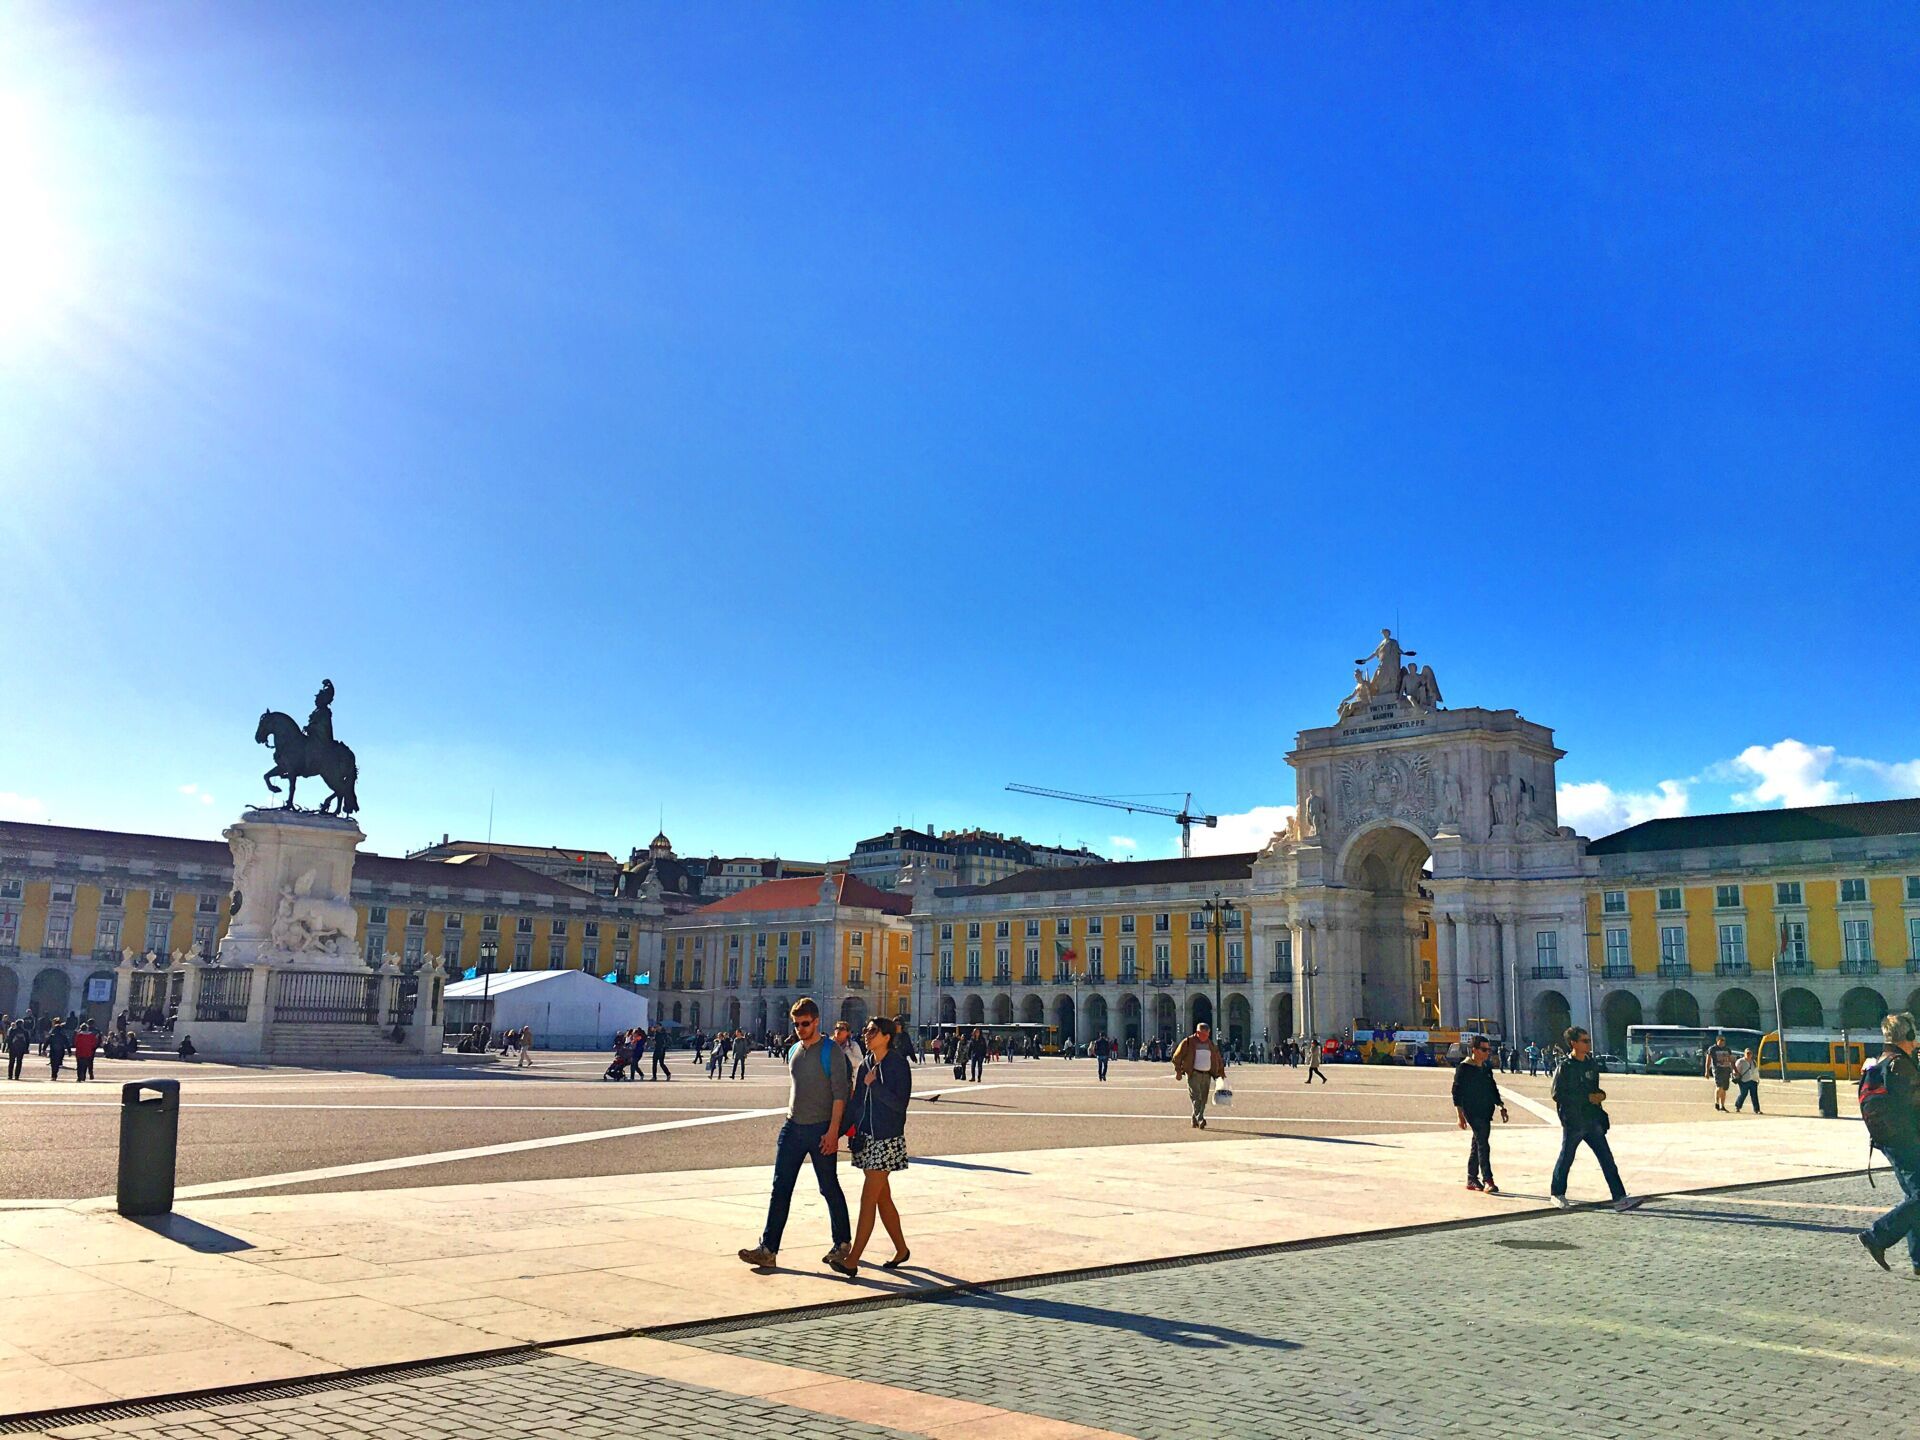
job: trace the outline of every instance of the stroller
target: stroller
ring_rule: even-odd
[[[614,1057],[608,1068],[603,1074],[603,1080],[625,1080],[630,1078],[629,1070],[632,1060],[632,1050],[630,1045],[623,1041],[615,1046]]]

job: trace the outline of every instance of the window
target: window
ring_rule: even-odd
[[[122,908],[124,904],[124,890],[117,887],[105,887],[102,892],[102,905],[107,908]]]
[[[17,945],[18,935],[19,910],[0,903],[0,948],[10,948]]]
[[[1909,944],[1909,953],[1908,957],[1910,961],[1920,961],[1920,916],[1908,917],[1907,925]]]
[[[967,967],[966,974],[969,981],[977,983],[981,977],[981,951],[976,947],[969,947],[966,962]]]
[[[443,929],[451,931],[459,931],[463,926],[464,922],[463,915],[458,912],[450,912],[444,916]]]
[[[599,935],[599,922],[588,921],[583,924],[584,937],[590,939],[597,939]]]
[[[1788,906],[1800,906],[1803,902],[1801,882],[1777,882],[1775,886],[1775,901],[1777,905]]]
[[[1920,875],[1905,876],[1905,899],[1910,902],[1920,902]]]
[[[858,931],[853,931],[850,937],[850,947],[857,950],[864,948],[864,932]]]
[[[562,937],[567,934],[568,924],[566,920],[555,918],[550,923],[550,935],[556,937]]]
[[[533,918],[528,916],[522,916],[516,918],[516,934],[531,935],[533,931]]]
[[[1243,913],[1241,909],[1237,907],[1227,913],[1226,920],[1226,929],[1237,930],[1241,928]]]
[[[996,977],[1002,981],[1010,979],[1011,970],[1010,965],[1010,952],[1008,947],[1002,946],[996,948]]]
[[[1290,931],[1275,937],[1273,958],[1276,969],[1290,970],[1292,965],[1292,939]]]
[[[1840,892],[1839,896],[1841,903],[1865,903],[1868,899],[1866,879],[1862,878],[1849,878],[1840,880]]]
[[[532,942],[528,940],[517,940],[513,968],[517,971],[526,971],[531,969],[532,957]]]
[[[675,937],[674,944],[674,948],[677,953],[685,954],[687,937],[683,935]]]
[[[741,936],[736,933],[728,935],[728,948],[730,952],[737,953],[741,947]]]
[[[967,929],[967,938],[970,940],[978,940],[981,936],[981,926],[979,922],[969,922]]]
[[[1663,911],[1677,911],[1684,908],[1682,890],[1677,887],[1657,889],[1657,907]]]
[[[1133,934],[1136,930],[1136,916],[1128,914],[1121,917],[1120,922],[1121,934]]]
[[[1740,885],[1717,885],[1715,892],[1715,906],[1720,909],[1735,909],[1740,908],[1742,901]]]
[[[631,939],[630,931],[631,927],[626,925],[622,925],[618,927],[616,938],[622,941],[627,941]]]
[[[1096,942],[1088,945],[1087,962],[1089,979],[1098,980],[1103,978],[1103,945]],[[1920,929],[1916,929],[1916,936],[1920,937]],[[1915,921],[1916,927],[1920,927],[1920,921]],[[1920,938],[1915,943],[1920,944]]]
[[[1227,942],[1226,951],[1227,962],[1229,971],[1237,973],[1243,968],[1244,963],[1242,942],[1237,940]]]
[[[1131,943],[1122,943],[1121,948],[1121,979],[1127,981],[1131,981],[1137,978],[1136,946]]]
[[[1164,912],[1154,915],[1154,928],[1155,933],[1164,933],[1170,931],[1170,914]]]
[[[220,898],[218,894],[202,894],[197,901],[197,913],[204,915],[218,914]]]
[[[625,946],[616,945],[613,954],[614,967],[617,972],[624,973],[626,969],[629,957],[629,949]]]
[[[1745,938],[1745,925],[1737,923],[1726,923],[1718,926],[1719,946],[1719,960],[1722,967],[1732,970],[1743,970],[1748,965]]]
[[[368,918],[370,925],[383,925],[387,923],[387,906],[370,906]]]
[[[166,910],[171,908],[173,901],[173,894],[170,890],[162,889],[154,889],[151,893],[151,907],[155,909]]]
[[[1871,920],[1866,918],[1844,920],[1842,924],[1844,951],[1844,958],[1849,961],[1863,962],[1873,960],[1873,954]]]
[[[1622,890],[1608,890],[1603,892],[1603,914],[1625,914],[1628,908],[1626,891]]]
[[[1536,931],[1536,965],[1544,969],[1557,969],[1559,964],[1558,933],[1550,930]]]
[[[943,949],[940,954],[940,979],[943,984],[951,983],[953,978],[953,953],[951,949]]]
[[[725,985],[730,988],[737,988],[739,984],[740,961],[737,956],[729,956],[727,963]]]
[[[1040,933],[1040,922],[1036,919],[1027,919],[1024,932],[1027,938],[1036,938]]]
[[[95,950],[103,951],[117,951],[119,947],[121,920],[118,916],[100,917],[96,926]]]
[[[1683,969],[1687,967],[1686,933],[1683,926],[1664,926],[1660,928],[1661,946],[1661,963],[1664,968],[1676,968]]]
[[[953,938],[953,925],[949,922],[941,924],[939,938],[943,941],[951,941]]]
[[[1191,942],[1190,946],[1189,961],[1189,972],[1193,974],[1204,974],[1206,970],[1206,942]]]
[[[18,878],[8,878],[0,879],[0,899],[9,899],[18,900],[22,898],[23,890],[23,882]]]
[[[1059,937],[1069,937],[1071,928],[1070,920],[1064,917],[1056,919],[1055,926],[1055,934]]]
[[[812,934],[811,930],[804,930],[800,932],[800,944],[803,949],[810,947],[812,940]]]
[[[424,937],[420,935],[409,934],[404,943],[404,959],[410,964],[417,966],[424,961]]]
[[[1208,923],[1208,915],[1203,911],[1194,911],[1189,913],[1188,924],[1190,929],[1198,929],[1206,927]]]
[[[157,916],[150,916],[147,924],[146,939],[146,950],[162,956],[168,952],[170,941],[171,915],[164,912]]]
[[[378,965],[381,961],[385,947],[385,930],[369,930],[366,936],[364,950],[365,961],[370,965]]]
[[[550,940],[548,950],[548,969],[563,968],[565,963],[565,946],[564,941]]]
[[[996,923],[996,938],[1004,939],[1010,937],[1010,922],[1003,920]]]
[[[216,926],[211,923],[196,925],[194,930],[195,940],[203,956],[210,956],[214,953],[215,933]]]
[[[1807,965],[1807,922],[1803,920],[1788,920],[1785,925],[1780,925],[1780,958],[1790,964]]]
[[[595,942],[587,942],[583,944],[581,955],[581,969],[591,972],[597,972],[599,952],[599,945]],[[696,974],[696,984],[698,979]]]
[[[704,988],[704,959],[696,955],[693,964],[692,973],[693,977],[692,982],[695,988]]]
[[[69,883],[53,883],[50,888],[50,901],[54,904],[60,904],[71,905],[74,900],[74,886]]]
[[[1631,969],[1631,958],[1628,929],[1624,927],[1608,928],[1605,933],[1605,966],[1608,971],[1616,973]]]
[[[1165,942],[1155,942],[1153,956],[1155,974],[1157,978],[1164,979],[1170,977],[1170,945]]]
[[[1086,923],[1087,934],[1091,936],[1101,935],[1103,931],[1103,917],[1097,916],[1090,916]]]
[[[755,939],[755,949],[763,951],[767,949],[768,937],[767,932],[756,932]]]
[[[1025,982],[1031,984],[1038,983],[1040,978],[1039,957],[1039,951],[1037,947],[1027,947],[1025,955]]]
[[[47,918],[43,950],[47,953],[66,953],[70,947],[70,937],[71,915],[64,912],[49,913]]]

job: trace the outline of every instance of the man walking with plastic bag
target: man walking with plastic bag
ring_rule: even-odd
[[[1192,1123],[1194,1128],[1205,1129],[1207,1124],[1205,1112],[1215,1084],[1224,1081],[1226,1070],[1225,1059],[1221,1048],[1212,1038],[1209,1024],[1200,1021],[1193,1033],[1180,1042],[1173,1055],[1175,1077],[1186,1080],[1193,1106]]]

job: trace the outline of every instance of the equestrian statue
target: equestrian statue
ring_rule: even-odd
[[[335,691],[331,679],[325,680],[315,698],[315,706],[304,731],[290,715],[275,711],[262,712],[256,731],[255,742],[271,746],[276,764],[263,777],[270,791],[279,794],[276,777],[289,781],[284,809],[295,809],[294,794],[298,778],[318,776],[332,791],[320,808],[320,814],[351,815],[359,808],[356,794],[357,764],[350,748],[334,739],[331,706]]]

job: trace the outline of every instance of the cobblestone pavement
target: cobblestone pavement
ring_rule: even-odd
[[[50,1433],[65,1440],[101,1440],[113,1436],[137,1436],[139,1440],[339,1440],[372,1435],[400,1440],[506,1436],[524,1440],[700,1440],[780,1436],[803,1440],[913,1440],[900,1432],[565,1357],[538,1356],[523,1360],[321,1390],[287,1398],[208,1403],[192,1411],[54,1428]]]
[[[1896,1254],[1894,1276],[1875,1269],[1853,1234],[1898,1194],[1855,1178],[1653,1203],[1633,1214],[1598,1211],[966,1297],[706,1336],[684,1343],[1092,1425],[1143,1437],[1432,1435],[1468,1431],[1514,1437],[1734,1436],[1866,1432],[1909,1410],[1920,1369],[1920,1326],[1871,1319],[1912,1313],[1920,1292]]]

